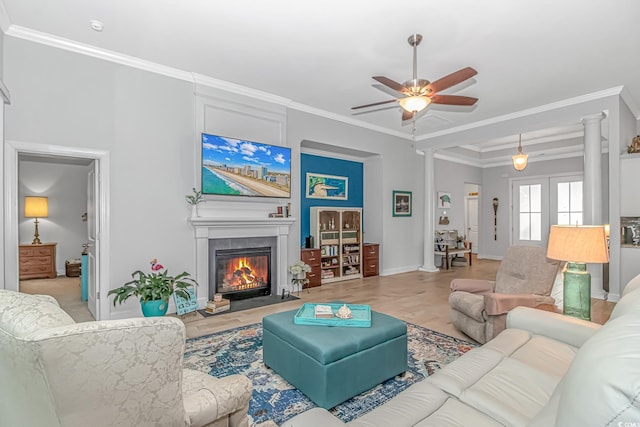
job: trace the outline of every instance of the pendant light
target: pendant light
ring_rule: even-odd
[[[525,169],[527,165],[528,159],[528,155],[523,153],[521,143],[521,134],[519,134],[519,139],[518,154],[512,156],[513,164],[514,168],[518,171],[521,171]]]

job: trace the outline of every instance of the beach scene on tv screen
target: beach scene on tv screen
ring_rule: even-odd
[[[291,173],[289,148],[207,134],[202,134],[202,193],[207,194],[270,197],[290,197]]]

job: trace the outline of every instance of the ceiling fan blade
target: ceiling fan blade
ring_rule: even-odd
[[[408,121],[414,118],[414,113],[412,112],[407,111],[403,109],[402,112],[402,120],[403,122]]]
[[[464,106],[470,106],[475,104],[479,100],[476,98],[464,96],[452,95],[435,95],[431,97],[431,102],[435,104],[459,105]]]
[[[398,92],[403,94],[407,94],[409,91],[405,86],[386,77],[382,76],[374,76],[373,79],[393,89]]]
[[[441,78],[433,82],[427,86],[427,93],[436,93],[446,89],[462,82],[472,77],[477,74],[476,70],[470,67],[467,67],[462,69]]]
[[[357,109],[375,106],[390,103],[398,101],[396,99],[392,99],[392,100],[383,101],[369,104],[353,107],[351,108],[353,109]]]

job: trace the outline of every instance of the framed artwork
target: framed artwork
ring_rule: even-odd
[[[328,175],[306,172],[306,198],[341,200],[348,200],[348,177]]]
[[[443,209],[452,207],[451,206],[451,197],[450,193],[446,192],[438,192],[438,196],[437,207]]]
[[[412,192],[408,191],[397,191],[393,190],[393,217],[399,216],[408,217],[412,216]]]
[[[173,295],[177,313],[179,315],[183,315],[197,310],[198,306],[195,286],[192,286],[185,290],[189,296],[188,300],[174,293]]]

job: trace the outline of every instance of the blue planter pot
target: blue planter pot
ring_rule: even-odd
[[[168,301],[160,300],[152,300],[154,301],[141,302],[141,307],[144,317],[163,316],[166,314],[168,307]]]

